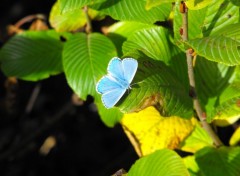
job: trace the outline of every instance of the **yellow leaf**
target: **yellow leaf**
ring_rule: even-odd
[[[232,146],[237,145],[240,141],[240,127],[238,127],[235,131],[230,139],[229,143],[231,147]]]
[[[78,30],[86,24],[86,20],[84,12],[80,9],[78,9],[64,13],[65,14],[61,13],[60,6],[59,2],[57,1],[52,7],[50,14],[49,21],[52,27],[56,29],[55,30],[59,32],[72,31]]]
[[[81,9],[74,9],[74,10],[63,13],[61,11],[59,2],[57,1],[52,7],[50,14],[50,16],[49,21],[52,27],[55,28],[56,31],[61,32],[70,31],[74,31],[78,30],[86,25],[86,16],[83,10]],[[88,8],[88,14],[92,20],[93,19],[99,20],[102,19],[104,17],[101,13],[95,10]]]
[[[186,4],[189,9],[194,10],[198,10],[204,8],[213,2],[213,0],[189,0],[185,2],[187,3]]]
[[[224,127],[234,124],[238,119],[239,121],[240,116],[238,115],[230,117],[226,116],[228,115],[223,115],[221,116],[215,116],[213,121],[214,125],[221,126],[219,127]]]
[[[159,149],[167,148],[171,149],[175,149],[179,147],[181,142],[190,134],[197,124],[197,120],[193,118],[191,120],[187,120],[176,116],[168,117],[162,117],[156,109],[152,106],[151,106],[137,113],[125,114],[121,121],[121,123],[125,132],[129,138],[139,156],[144,156],[153,152]]]

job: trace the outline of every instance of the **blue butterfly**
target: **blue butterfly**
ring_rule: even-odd
[[[126,91],[127,89],[131,88],[130,85],[135,75],[137,70],[138,64],[137,60],[136,60],[132,58],[126,58],[122,60],[116,57],[115,57],[110,60],[110,61],[107,68],[108,74],[102,77],[98,82],[96,86],[96,89],[99,94],[102,94],[102,101],[105,107],[107,108],[111,108],[119,101]]]

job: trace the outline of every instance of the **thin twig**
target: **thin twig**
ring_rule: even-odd
[[[87,23],[86,26],[86,33],[88,33],[88,34],[92,32],[92,28],[91,19],[88,13],[88,7],[86,6],[84,6],[83,11],[84,11]]]
[[[192,49],[188,49],[186,52],[187,65],[188,69],[188,74],[190,86],[190,95],[192,96],[193,100],[193,104],[196,111],[198,117],[200,121],[202,126],[206,131],[212,139],[217,148],[218,147],[219,147],[223,145],[223,144],[219,138],[208,123],[206,121],[206,116],[199,102],[199,100],[197,96],[196,89],[194,74],[193,66],[193,62]],[[182,2],[181,1],[180,10],[182,14],[182,19],[183,23],[182,30],[183,28],[182,38],[184,42],[188,41],[188,10],[184,2]]]
[[[40,14],[32,14],[34,15],[29,15],[23,18],[17,22],[14,26],[17,28],[19,28],[26,23],[31,21],[35,19],[40,19],[45,20],[46,18],[44,15]]]
[[[33,107],[40,92],[41,88],[41,84],[39,82],[34,88],[30,98],[27,104],[25,111],[26,114],[30,114],[30,111],[31,113]]]

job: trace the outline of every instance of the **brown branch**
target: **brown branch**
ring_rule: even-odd
[[[46,18],[44,15],[40,14],[32,14],[34,15],[29,15],[23,18],[17,22],[14,26],[17,28],[19,28],[23,25],[28,22],[30,22],[35,19],[40,19],[45,20]]]
[[[219,138],[208,123],[206,121],[206,116],[199,102],[199,100],[197,96],[196,89],[194,74],[193,66],[193,62],[192,49],[188,49],[187,51],[186,49],[186,57],[187,61],[188,73],[190,88],[190,95],[192,96],[193,100],[193,104],[196,111],[198,117],[200,121],[202,126],[208,134],[212,139],[217,148],[218,147],[219,147],[223,145],[223,144]],[[188,10],[184,2],[182,1],[180,5],[180,11],[182,15],[182,25],[183,23],[182,30],[182,38],[184,42],[188,41]]]
[[[84,6],[83,11],[84,11],[87,23],[86,26],[86,33],[88,33],[88,34],[92,32],[92,28],[91,19],[88,13],[88,7],[86,6]]]

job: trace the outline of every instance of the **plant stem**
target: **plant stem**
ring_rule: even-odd
[[[87,23],[86,26],[86,33],[88,33],[88,34],[92,32],[92,26],[90,17],[88,13],[88,7],[86,6],[84,6],[83,11],[84,11]]]
[[[17,28],[19,28],[26,23],[31,21],[35,19],[40,19],[45,20],[46,18],[44,15],[40,14],[32,14],[34,15],[29,15],[23,18],[17,22],[14,26]]]
[[[200,121],[202,126],[206,131],[208,134],[212,139],[216,147],[219,147],[223,145],[223,144],[219,138],[208,123],[206,121],[206,116],[199,102],[199,100],[197,96],[196,89],[194,74],[193,66],[193,62],[192,49],[188,49],[187,51],[186,49],[186,57],[187,61],[188,73],[190,88],[190,95],[192,96],[193,100],[193,104],[196,111],[198,117]],[[184,2],[181,2],[180,6],[180,10],[182,14],[182,25],[183,23],[182,30],[182,38],[184,42],[188,41],[188,10]]]

